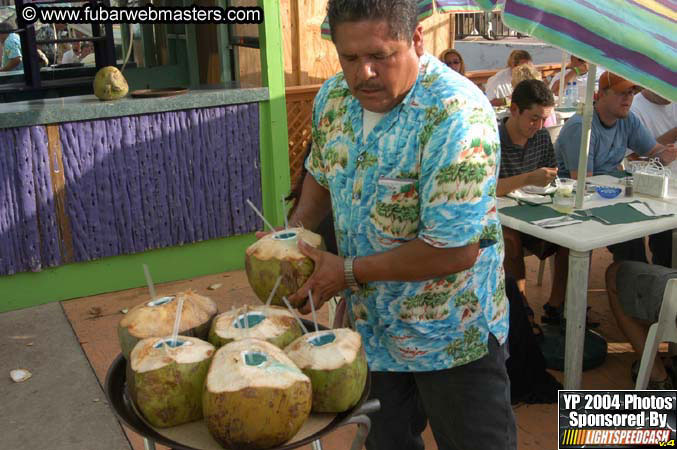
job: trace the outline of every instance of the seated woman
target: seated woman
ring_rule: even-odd
[[[465,66],[464,61],[460,53],[456,49],[450,48],[440,54],[439,59],[443,62],[449,67],[453,70],[465,76]]]

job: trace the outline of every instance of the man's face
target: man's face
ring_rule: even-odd
[[[389,27],[386,21],[343,22],[337,26],[334,35],[336,48],[344,75],[351,92],[359,101],[363,107],[369,111],[383,113],[388,112],[401,102],[415,82],[418,74],[419,57],[423,54],[422,27],[417,27],[413,37],[413,42],[398,40],[391,37]]]
[[[3,44],[8,36],[8,33],[0,33],[0,43]]]
[[[626,118],[629,114],[632,103],[637,90],[633,87],[625,90],[622,92],[617,92],[612,89],[608,89],[601,91],[598,101],[599,105],[609,114],[618,119]]]
[[[528,139],[532,137],[542,128],[545,121],[552,113],[554,107],[545,107],[534,103],[531,107],[520,112],[518,105],[513,103],[510,108],[511,112],[511,116],[515,121],[518,133],[523,137]]]

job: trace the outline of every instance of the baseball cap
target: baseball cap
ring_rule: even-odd
[[[605,71],[601,76],[599,80],[599,89],[602,90],[610,88],[614,90],[615,92],[620,93],[632,88],[638,89],[640,87],[632,82],[608,71]]]

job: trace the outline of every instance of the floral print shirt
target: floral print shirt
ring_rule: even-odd
[[[400,104],[386,114],[363,142],[362,129],[363,110],[358,100],[352,96],[341,73],[326,81],[315,98],[313,116],[313,146],[305,166],[316,181],[330,191],[339,251],[341,255],[358,257],[388,251],[417,238],[437,248],[460,247],[479,242],[481,250],[474,266],[465,271],[421,282],[377,282],[366,284],[358,293],[346,292],[351,320],[362,336],[371,370],[380,371],[428,371],[445,369],[471,362],[487,354],[488,335],[492,332],[502,344],[508,333],[508,315],[502,266],[503,241],[496,209],[495,191],[500,148],[495,115],[487,99],[472,82],[448,68],[433,56],[426,54],[420,58],[420,70],[415,84]],[[416,261],[401,261],[405,266]]]
[[[9,33],[4,43],[2,58],[0,63],[0,67],[4,67],[12,60],[18,57],[22,57],[21,48],[21,44],[19,35],[15,33]],[[21,62],[11,70],[13,71],[18,71],[23,69],[23,63]]]

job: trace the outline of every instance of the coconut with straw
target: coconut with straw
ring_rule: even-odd
[[[309,296],[315,331],[305,334],[297,339],[285,348],[285,352],[289,357],[311,380],[313,391],[313,400],[312,411],[322,413],[337,413],[345,411],[356,405],[361,397],[366,383],[367,371],[367,363],[364,349],[360,335],[354,331],[347,328],[327,330],[319,330],[312,294],[309,290]],[[284,299],[289,309],[293,312],[292,306]]]
[[[215,354],[205,382],[203,397],[204,421],[210,433],[218,443],[227,448],[263,449],[277,446],[291,439],[299,430],[310,414],[312,399],[312,391],[310,379],[300,371],[281,349],[267,342],[256,339],[242,339],[223,346]]]
[[[252,306],[248,305],[219,314],[214,320],[209,335],[209,342],[218,348],[233,341],[248,338],[260,339],[271,343],[279,348],[283,348],[302,334],[302,330],[287,309],[270,305],[268,301],[265,305]],[[274,289],[269,297],[270,300],[276,289]]]
[[[215,350],[214,346],[197,338],[181,336],[178,333],[182,321],[184,297],[178,299],[172,336],[144,339],[135,346],[131,353],[128,368],[127,384],[132,398],[145,418],[155,427],[170,427],[202,419],[202,391],[209,366]]]
[[[271,233],[265,236],[247,248],[245,252],[245,267],[249,283],[253,290],[261,301],[265,302],[272,291],[277,279],[281,277],[280,285],[271,300],[272,305],[283,306],[282,297],[295,293],[307,280],[314,271],[314,261],[301,253],[298,247],[298,243],[301,239],[313,247],[320,249],[324,248],[321,236],[317,234],[299,227],[287,228],[277,231],[272,226],[248,199],[248,204],[270,229]]]
[[[206,339],[210,329],[212,319],[217,315],[217,304],[209,298],[198,294],[191,290],[165,296],[156,296],[149,270],[145,268],[146,276],[151,298],[147,301],[132,308],[120,321],[118,327],[119,342],[123,355],[128,359],[133,347],[142,339],[153,337],[166,337],[173,333],[177,314],[178,301],[183,301],[182,315],[178,327],[178,334]]]

